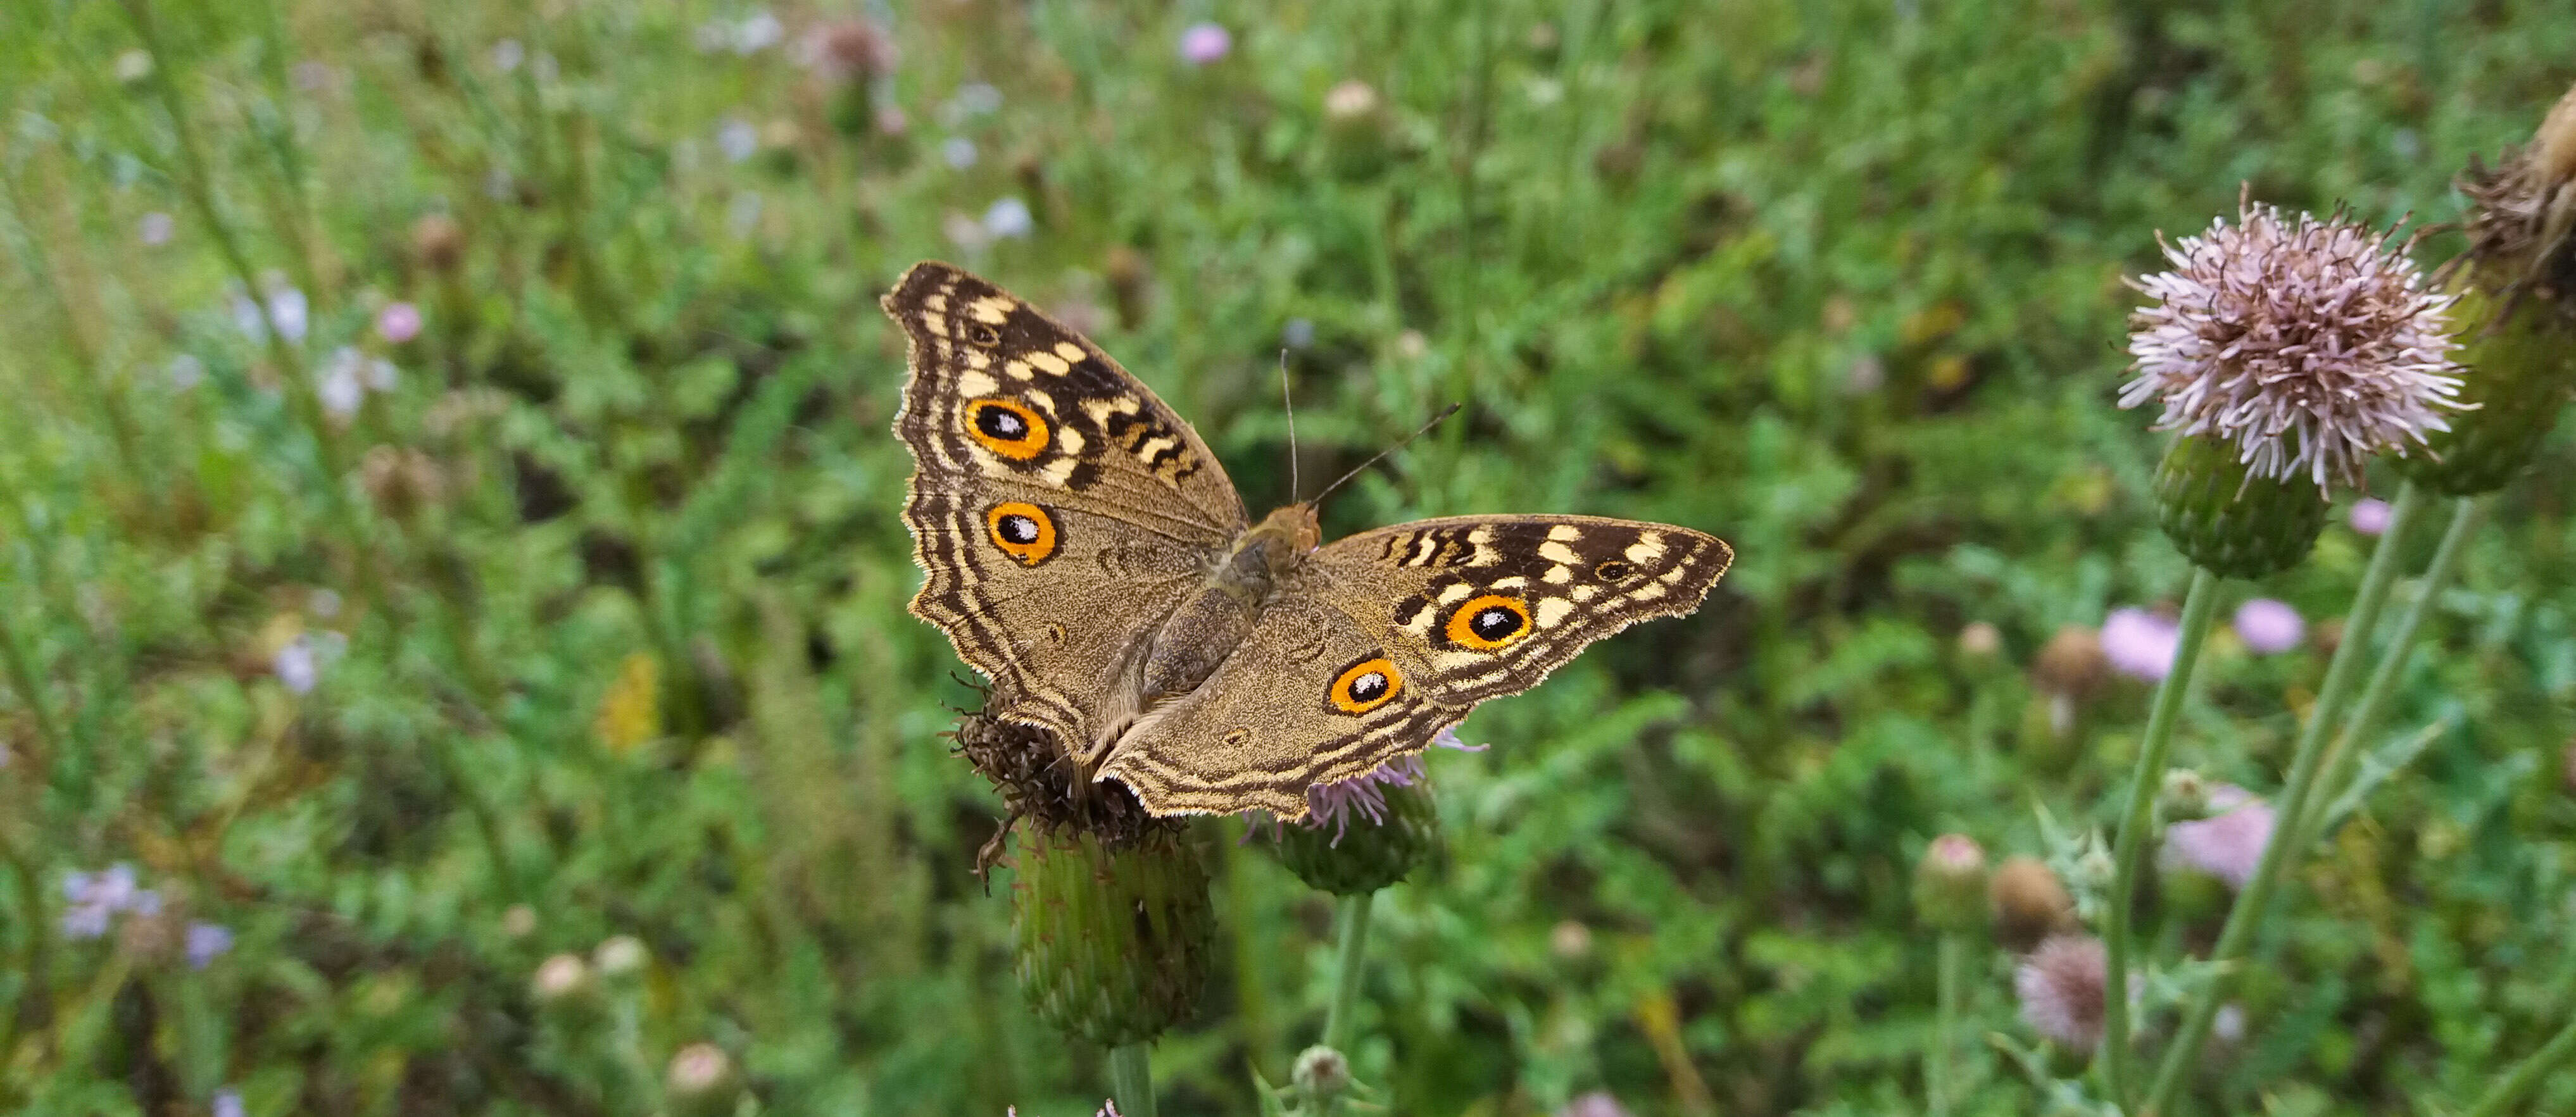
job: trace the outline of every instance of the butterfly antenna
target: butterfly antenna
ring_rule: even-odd
[[[1311,503],[1320,507],[1325,497],[1381,460],[1400,450],[1456,413],[1463,407],[1463,403],[1453,403],[1404,439],[1369,459],[1341,476],[1316,496]]]
[[[1287,363],[1288,349],[1284,346],[1280,351],[1278,367],[1282,384],[1283,407],[1286,417],[1291,473],[1291,504],[1297,503],[1296,493],[1300,489],[1297,444],[1294,426],[1293,404],[1290,377]]]

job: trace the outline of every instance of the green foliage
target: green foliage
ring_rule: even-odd
[[[2147,696],[2123,680],[2057,731],[2018,668],[2060,627],[2178,595],[2190,571],[2155,530],[2147,417],[2113,409],[2129,274],[2237,199],[2449,220],[2453,170],[2524,136],[2571,76],[2576,19],[2540,0],[2305,5],[2013,0],[1529,4],[940,2],[878,12],[900,61],[837,78],[796,59],[817,14],[781,6],[778,43],[745,4],[23,2],[0,40],[0,394],[0,1105],[47,1113],[196,1113],[229,1088],[255,1113],[654,1113],[676,1051],[715,1043],[761,1113],[1091,1113],[1106,1092],[1105,1054],[1036,1020],[1016,991],[1008,906],[971,875],[999,805],[938,735],[974,697],[943,639],[903,612],[917,577],[896,511],[909,462],[889,433],[902,356],[873,299],[915,259],[956,258],[1082,325],[1200,426],[1257,508],[1289,495],[1276,369],[1285,343],[1309,478],[1357,463],[1452,400],[1468,409],[1327,509],[1328,535],[1415,515],[1525,509],[1658,518],[1727,537],[1740,561],[1701,614],[1635,629],[1464,727],[1491,751],[1429,758],[1445,854],[1378,899],[1352,1069],[1399,1113],[1535,1114],[1606,1089],[1636,1113],[1885,1113],[1916,1108],[1935,997],[1934,941],[1913,918],[1909,873],[1933,834],[1963,832],[2000,856],[2044,851],[2034,803],[2079,832],[2113,821]],[[2207,1058],[2194,1085],[2201,1110],[2395,1111],[2420,1098],[2455,1111],[2564,1022],[2576,971],[2564,932],[2576,808],[2561,778],[2576,678],[2576,534],[2556,485],[2572,463],[2562,437],[2474,543],[2371,750],[2445,725],[2310,857],[2241,988],[2247,1038]],[[1328,909],[1255,843],[1216,858],[1220,954],[1201,1015],[1156,1048],[1167,1114],[1243,1113],[1318,1031],[1333,980]],[[2180,723],[2175,762],[2268,794],[2324,666],[2312,650],[2259,658],[2221,631]],[[1953,1113],[2080,1107],[2015,1020],[2005,955],[1970,965]],[[2337,522],[2304,564],[2258,585],[2321,622],[2345,607],[2368,546]],[[537,965],[628,934],[653,961],[588,1005],[539,1004]],[[68,935],[65,877],[125,862],[162,901],[92,939]],[[2207,944],[2211,917],[2147,906],[2148,958]],[[1231,55],[1193,67],[1172,46],[1197,17],[1232,29]],[[1364,118],[1327,117],[1326,93],[1356,78],[1379,96]],[[191,966],[188,924],[229,927],[231,949]],[[1999,629],[2000,654],[1957,648],[1970,620]],[[423,316],[409,341],[377,326],[395,302]],[[2562,1075],[2533,1104],[2576,1107]]]

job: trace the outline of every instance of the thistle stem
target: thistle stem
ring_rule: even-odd
[[[1955,1081],[1956,1034],[1970,948],[1967,936],[1957,931],[1943,931],[1938,942],[1937,989],[1938,1002],[1933,1049],[1927,1057],[1925,1068],[1927,1108],[1932,1117],[1948,1117]]]
[[[1150,1048],[1147,1042],[1140,1041],[1112,1048],[1109,1055],[1113,1095],[1118,1103],[1118,1110],[1122,1117],[1156,1117],[1156,1101],[1153,1090],[1150,1066]]]
[[[2576,1057],[2576,1020],[2571,1020],[2540,1048],[2527,1057],[2504,1076],[2471,1108],[2463,1112],[2463,1117],[2495,1117],[2511,1111],[2519,1100],[2546,1077]]]
[[[2116,839],[2114,875],[2104,927],[2108,989],[2128,988],[2132,906],[2152,818],[2154,799],[2160,790],[2181,705],[2214,616],[2220,576],[2205,568],[2196,567],[2186,596],[2178,645],[2171,667],[2158,689],[2134,768],[2130,791]],[[2106,1091],[2114,1101],[2124,1105],[2128,1097],[2130,1017],[2126,996],[2108,996],[2104,1002],[2104,1038],[2099,1050],[2099,1068]]]
[[[1324,1045],[1346,1052],[1353,1013],[1359,994],[1364,967],[1364,953],[1374,892],[1342,897],[1337,915],[1337,964],[1335,994],[1328,1010],[1323,1039]]]
[[[2284,838],[2287,829],[2275,829],[2252,878],[2236,898],[2211,955],[2216,972],[2192,1005],[2165,1052],[2142,1114],[2170,1114],[2174,1100],[2238,974],[2236,965],[2245,955],[2295,843]],[[2314,792],[2329,727],[2337,721],[2395,575],[2397,546],[2384,544],[2376,548],[2351,607],[2343,637],[2331,661],[2316,702],[2303,729],[2276,808],[2279,820],[2302,819]],[[2406,529],[2422,500],[2422,491],[2411,485],[2400,491],[2383,538],[2394,539]]]
[[[2482,523],[2487,502],[2478,497],[2455,498],[2452,519],[2432,560],[2420,578],[2416,596],[2403,613],[2369,681],[2342,730],[2321,763],[2321,788],[2337,789],[2349,782],[2348,769],[2357,756],[2356,747],[2375,732],[2378,720],[2410,655],[2411,645],[2433,604],[2456,570],[2467,541]],[[2296,836],[2295,850],[2312,848],[2325,824],[2325,804],[2335,801],[2334,796],[2318,796],[2286,832]],[[2382,534],[2378,548],[2396,546],[2394,531]]]

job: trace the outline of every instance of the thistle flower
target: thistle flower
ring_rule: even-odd
[[[2090,936],[2058,935],[2048,938],[2026,957],[2015,973],[2014,984],[2024,1020],[2047,1039],[2076,1052],[2089,1052],[2101,1042],[2107,987],[2107,964],[2104,943]]]
[[[1187,27],[1180,37],[1178,50],[1182,60],[1193,66],[1204,66],[1223,59],[1231,49],[1231,35],[1223,26],[1210,22],[1200,22]]]
[[[407,302],[395,302],[387,305],[377,314],[376,327],[379,335],[389,342],[396,344],[408,342],[418,335],[423,325],[422,315],[416,305]]]
[[[2276,828],[2276,813],[2270,805],[2235,785],[2220,784],[2210,788],[2207,799],[2210,816],[2201,819],[2173,822],[2166,830],[2159,862],[2168,868],[2187,868],[2211,875],[2240,890],[2250,881]]]
[[[731,1113],[735,1108],[741,1089],[732,1058],[721,1048],[712,1043],[698,1042],[681,1047],[671,1058],[665,1073],[666,1092],[678,1113],[691,1115]]]
[[[2173,621],[2143,609],[2127,607],[2112,611],[2106,618],[2101,631],[2102,652],[2111,667],[2121,673],[2149,682],[2161,682],[2169,673],[2180,643],[2179,629]]]
[[[2393,508],[2388,502],[2375,498],[2365,498],[2355,502],[2349,513],[2349,524],[2356,533],[2366,536],[2375,537],[2385,533],[2393,516]]]
[[[2155,427],[2231,445],[2252,476],[2284,481],[2305,474],[2320,488],[2332,482],[2359,483],[2363,466],[2384,449],[2401,452],[2447,426],[2440,412],[2456,406],[2459,388],[2446,313],[2454,298],[2427,290],[2403,247],[2338,213],[2323,220],[2307,213],[2288,220],[2277,208],[2241,201],[2237,225],[2216,219],[2205,233],[2163,245],[2173,270],[2129,281],[2152,302],[2132,315],[2133,378],[2120,393],[2123,408],[2159,399],[2164,407]]]
[[[2247,649],[2257,654],[2277,654],[2298,648],[2305,634],[2304,620],[2294,607],[2275,599],[2255,598],[2244,602],[2234,614],[2233,628]]]
[[[1573,1098],[1557,1113],[1556,1117],[1629,1117],[1629,1113],[1617,1100],[1615,1096],[1606,1091],[1592,1091]]]

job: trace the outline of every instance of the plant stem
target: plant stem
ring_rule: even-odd
[[[2545,1044],[2526,1058],[2503,1077],[2471,1108],[2463,1112],[2462,1117],[2497,1117],[2512,1110],[2515,1104],[2544,1078],[2576,1057],[2576,1020],[2572,1020]]]
[[[1947,1117],[1955,1084],[1956,1033],[1970,945],[1967,936],[1957,931],[1943,931],[1938,942],[1937,985],[1938,1005],[1933,1049],[1927,1056],[1925,1068],[1927,1107],[1931,1117]]]
[[[2349,765],[2357,756],[2356,747],[2375,732],[2378,720],[2404,666],[2420,626],[2455,571],[2469,537],[2482,525],[2486,502],[2480,497],[2456,497],[2451,522],[2432,560],[2420,578],[2416,596],[2403,613],[2365,689],[2321,765],[2321,788],[2332,790],[2346,785]],[[2309,804],[2302,817],[2285,832],[2297,836],[2296,849],[2312,848],[2324,825],[2325,805],[2336,800],[2323,794]],[[2378,547],[2394,547],[2394,531],[2382,534]]]
[[[1156,1101],[1153,1090],[1150,1066],[1150,1048],[1147,1042],[1140,1041],[1115,1047],[1110,1051],[1110,1069],[1113,1093],[1123,1117],[1156,1117]]]
[[[1337,915],[1337,963],[1335,995],[1329,1007],[1323,1038],[1323,1045],[1347,1052],[1346,1046],[1364,971],[1364,952],[1374,892],[1342,897]]]
[[[2152,808],[2161,786],[2181,705],[2212,622],[2221,578],[2205,568],[2195,568],[2185,601],[2177,650],[2169,671],[2159,687],[2135,764],[2130,792],[2116,839],[2116,869],[2104,926],[2108,988],[2127,989],[2131,933],[2132,904],[2152,822]],[[2130,1017],[2126,996],[2108,996],[2104,1002],[2104,1038],[2099,1050],[2099,1067],[2105,1089],[2115,1103],[2125,1105],[2128,1098]]]
[[[2288,832],[2276,826],[2274,840],[2268,841],[2254,875],[2236,898],[2211,955],[2216,972],[2191,1007],[2165,1053],[2142,1114],[2167,1113],[2238,974],[2234,964],[2243,958],[2295,844],[2281,836]],[[2395,574],[2397,546],[2377,547],[2354,599],[2344,632],[2300,738],[2276,809],[2278,820],[2301,819],[2314,792],[2329,727],[2336,723]],[[2423,498],[2420,490],[2411,485],[2401,490],[2384,536],[2396,537],[2406,529]]]

